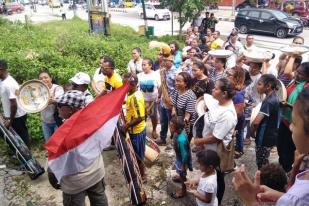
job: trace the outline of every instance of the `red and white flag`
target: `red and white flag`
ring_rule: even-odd
[[[63,125],[55,131],[55,132],[44,146],[48,152],[48,165],[55,175],[58,181],[60,182],[61,178],[65,176],[75,174],[86,168],[101,154],[102,150],[110,145],[111,139],[115,129],[126,93],[128,88],[128,83],[120,88],[106,95],[99,97],[65,121]]]

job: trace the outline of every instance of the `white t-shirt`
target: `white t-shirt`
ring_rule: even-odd
[[[10,100],[15,99],[16,99],[17,103],[17,109],[15,117],[16,118],[20,117],[25,115],[26,113],[20,106],[18,100],[17,102],[17,97],[16,95],[19,89],[19,86],[15,79],[9,75],[8,75],[6,79],[2,81],[0,81],[0,90],[1,100],[3,108],[4,116],[7,118],[9,118],[11,113],[10,108]]]
[[[143,59],[140,58],[138,61],[133,60],[133,59],[129,61],[127,69],[127,71],[133,73],[137,74],[143,71],[142,68],[142,63]]]
[[[89,91],[88,89],[83,93],[85,97],[85,104],[87,105],[93,101],[94,99],[92,95]]]
[[[207,177],[201,177],[199,180],[199,185],[198,183],[197,191],[201,194],[205,195],[205,193],[212,193],[212,199],[210,203],[206,203],[196,198],[196,202],[198,206],[218,206],[218,200],[216,196],[217,194],[217,175],[216,173]]]
[[[94,82],[103,81],[104,83],[104,76],[102,72],[100,72],[101,70],[100,66],[99,68],[97,68],[93,76],[93,80]]]
[[[160,86],[161,83],[160,78],[159,70],[155,71],[152,71],[148,74],[142,72],[138,74],[139,86],[139,87],[142,92],[144,96],[145,101],[152,101],[157,99],[158,95],[158,90]]]
[[[209,107],[209,111],[205,113],[204,117],[204,121],[203,136],[204,137],[208,136],[209,134],[213,134],[217,139],[222,140],[225,146],[227,146],[230,142],[232,140],[232,136],[234,132],[235,127],[237,123],[237,116],[235,108],[233,102],[231,101],[228,105],[224,106],[219,105],[217,101],[213,106],[211,110]],[[216,151],[217,147],[217,143],[212,143],[214,144],[207,144],[203,146],[205,146],[205,150],[209,149],[215,151]]]

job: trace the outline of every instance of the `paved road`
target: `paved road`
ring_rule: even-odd
[[[58,20],[61,20],[60,13],[59,9],[52,9],[47,6],[37,6],[37,13],[32,12],[27,5],[25,12],[5,17],[13,21],[19,20],[20,21],[25,21],[25,15],[29,16],[33,23],[39,23]],[[140,25],[144,25],[144,20],[139,17],[136,10],[132,9],[110,9],[111,17],[111,22],[126,26],[130,26],[137,31]],[[291,43],[293,36],[285,39],[279,39],[273,36],[255,35],[256,45],[267,50],[274,52],[276,56],[275,62],[280,54],[280,48]],[[158,36],[167,35],[171,35],[172,31],[172,20],[164,21],[158,21],[147,19],[148,26],[153,26],[155,35]],[[224,21],[220,21],[217,25],[217,30],[219,30],[223,36],[227,36],[231,30],[234,26],[234,22]],[[229,17],[231,16],[231,11],[227,10],[215,10],[215,15],[220,18]],[[76,13],[81,19],[88,20],[88,13],[84,10],[79,7]],[[309,30],[307,29],[299,36],[302,36],[307,44],[305,44],[309,46]],[[67,17],[69,19],[73,18],[74,15],[72,10],[68,10],[68,5],[65,5]],[[174,30],[176,34],[179,30],[179,24],[175,18],[173,22]],[[241,38],[244,39],[246,35],[240,35]],[[190,25],[186,23],[184,29]],[[307,56],[307,59],[309,59],[309,52]]]

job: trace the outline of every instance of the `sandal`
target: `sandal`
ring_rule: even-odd
[[[175,192],[173,192],[169,195],[174,199],[179,199],[184,197],[185,195],[186,194],[179,195],[179,193]]]

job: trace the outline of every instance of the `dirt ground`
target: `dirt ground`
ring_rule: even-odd
[[[19,206],[23,205],[52,206],[58,206],[62,205],[62,194],[60,190],[53,189],[49,184],[46,173],[35,180],[31,180],[26,174],[22,174],[12,169],[10,162],[9,157],[3,157],[3,151],[1,152],[0,165],[7,164],[7,169],[0,169],[0,188],[3,192],[0,191],[0,196],[4,201],[0,201],[0,206],[14,205]],[[173,150],[166,152],[164,147],[160,147],[161,151],[158,160],[151,164],[147,164],[147,174],[148,180],[144,187],[148,198],[147,205],[165,205],[169,206],[190,205],[195,205],[194,199],[190,196],[182,199],[176,200],[170,198],[169,193],[179,186],[169,181],[173,173],[174,154]],[[131,205],[128,193],[128,188],[122,173],[119,159],[115,150],[103,152],[104,163],[106,172],[105,180],[106,184],[106,194],[108,198],[109,206],[127,206]],[[255,157],[254,142],[252,141],[251,145],[244,147],[245,153],[240,159],[236,160],[237,167],[244,163],[252,177],[256,170]],[[232,173],[225,176],[226,188],[222,205],[229,206],[235,206],[242,205],[234,191],[231,182],[233,174]],[[40,163],[46,167],[45,151],[36,151],[35,156]],[[189,178],[198,178],[199,172],[196,167],[193,172],[188,173]],[[277,154],[275,150],[271,154],[271,161],[277,161]],[[88,200],[86,205],[89,205]]]

